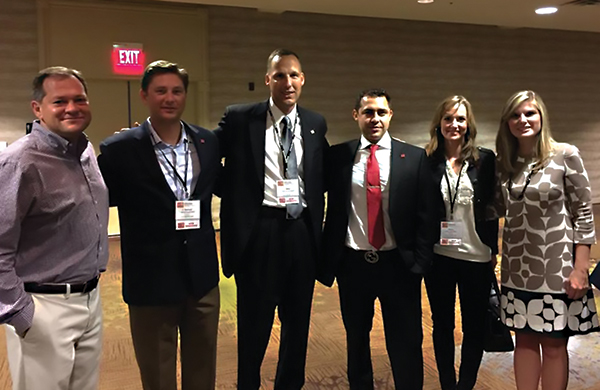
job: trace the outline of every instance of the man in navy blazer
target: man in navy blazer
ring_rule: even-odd
[[[269,340],[276,307],[281,323],[281,332],[278,367],[274,385],[275,389],[295,390],[303,387],[311,306],[317,267],[317,253],[321,235],[324,203],[323,174],[323,158],[328,146],[325,136],[327,128],[325,120],[321,115],[298,106],[297,102],[305,80],[298,57],[293,51],[278,49],[269,56],[265,81],[270,90],[270,99],[260,103],[229,106],[216,130],[225,160],[221,179],[221,251],[224,274],[228,277],[235,275],[237,291],[238,347],[238,389],[257,389],[261,386],[260,369]]]
[[[188,80],[188,73],[176,64],[165,61],[156,61],[147,66],[142,80],[141,97],[150,110],[150,116],[142,125],[109,137],[100,146],[99,165],[109,190],[110,204],[118,207],[120,225],[123,274],[123,297],[129,308],[131,332],[144,390],[177,390],[176,369],[178,335],[181,340],[182,390],[215,389],[217,332],[219,315],[218,261],[211,215],[211,203],[213,188],[220,166],[218,140],[211,131],[181,121],[186,99]]]
[[[380,300],[385,332],[386,344],[396,388],[415,390],[423,388],[423,374],[421,304],[421,282],[423,273],[429,268],[433,255],[433,245],[437,238],[437,222],[432,199],[433,188],[425,150],[391,138],[387,131],[393,114],[388,93],[380,89],[365,90],[358,96],[353,115],[362,133],[362,138],[330,147],[327,161],[327,181],[328,193],[326,221],[323,234],[322,259],[327,264],[323,279],[330,286],[337,277],[343,322],[347,333],[348,373],[350,389],[373,389],[373,374],[370,353],[370,333],[372,326],[375,298]]]

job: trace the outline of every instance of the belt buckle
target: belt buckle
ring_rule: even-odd
[[[379,255],[376,251],[372,250],[370,250],[366,252],[365,251],[364,258],[368,263],[374,264],[378,262],[379,260]]]

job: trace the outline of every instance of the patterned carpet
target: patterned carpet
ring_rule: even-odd
[[[121,273],[119,240],[112,240],[108,272],[101,278],[101,290],[104,312],[104,348],[100,390],[141,390],[140,381],[131,343],[126,306],[121,299]],[[307,366],[307,379],[305,389],[348,389],[345,373],[345,335],[340,315],[337,288],[330,289],[318,284],[315,290]],[[235,284],[233,280],[222,278],[221,286],[222,307],[220,320],[217,383],[217,389],[234,389],[236,380]],[[600,333],[588,336],[572,338],[569,345],[571,358],[570,381],[569,390],[600,389],[600,373],[597,369],[600,359]],[[495,390],[514,389],[511,353],[485,354],[476,390]],[[386,355],[380,311],[378,306],[372,333],[372,356],[377,389],[394,389],[389,362]],[[439,389],[431,339],[431,323],[428,303],[423,288],[424,330],[425,390]],[[263,388],[272,389],[276,366],[279,331],[277,322],[275,327],[263,366]],[[0,327],[0,390],[10,389],[10,379],[5,351],[4,327]],[[455,339],[460,342],[460,331],[456,330]],[[461,350],[456,347],[457,361]]]

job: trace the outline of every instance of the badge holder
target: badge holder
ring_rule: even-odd
[[[443,246],[457,246],[461,245],[462,241],[463,233],[463,221],[442,221],[441,223],[439,244]]]

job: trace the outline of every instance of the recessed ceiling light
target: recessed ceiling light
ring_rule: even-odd
[[[558,8],[554,7],[543,7],[535,10],[536,14],[541,15],[546,15],[556,13],[558,10]]]
[[[419,2],[417,3],[426,4],[432,3],[435,1],[433,0],[416,0]]]

